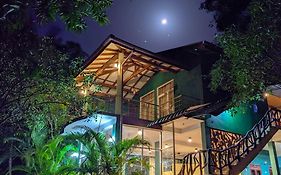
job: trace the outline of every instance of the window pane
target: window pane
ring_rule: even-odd
[[[154,91],[151,92],[145,95],[140,98],[140,117],[141,119],[150,120],[154,120],[155,111],[154,98]]]

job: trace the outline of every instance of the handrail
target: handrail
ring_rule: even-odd
[[[273,108],[268,110],[265,114],[259,121],[259,122],[254,125],[252,129],[247,132],[241,139],[234,144],[226,148],[220,149],[216,149],[210,148],[206,150],[201,150],[197,152],[187,154],[183,159],[183,165],[179,175],[184,175],[186,169],[187,175],[193,175],[197,168],[201,167],[205,168],[208,164],[213,171],[218,171],[222,175],[226,167],[230,168],[235,165],[252,150],[251,149],[255,148],[261,139],[266,136],[267,133],[273,125],[271,124],[275,122],[275,126],[281,126],[281,111]],[[202,161],[202,155],[208,157]],[[202,175],[203,174],[201,169],[200,171]]]

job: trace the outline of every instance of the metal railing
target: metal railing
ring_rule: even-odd
[[[187,107],[190,106],[200,104],[201,100],[187,96],[183,95],[178,95],[180,96],[175,97],[173,101],[167,101],[166,103],[159,105],[157,104],[140,101],[134,99],[130,100],[123,99],[122,110],[122,115],[130,117],[134,117],[147,120],[151,120],[152,121],[158,118],[172,113]],[[96,107],[98,112],[104,112],[114,114],[115,112],[115,98],[113,97],[108,97],[104,96],[102,97],[98,97],[94,96],[93,99],[97,107]]]
[[[233,166],[237,165],[241,160],[247,156],[254,149],[255,149],[262,139],[267,136],[273,127],[279,129],[281,128],[281,111],[276,109],[270,109],[258,123],[243,137],[235,144],[227,148],[221,149],[222,150],[217,149],[213,149],[203,150],[193,153],[189,153],[184,157],[183,162],[182,168],[179,175],[193,175],[199,167],[200,175],[204,175],[203,169],[208,166],[210,173],[214,175],[220,175],[229,174],[229,170],[233,170]]]

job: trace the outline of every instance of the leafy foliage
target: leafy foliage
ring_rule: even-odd
[[[75,165],[75,160],[69,158],[69,154],[77,150],[76,146],[72,144],[65,144],[64,141],[65,138],[62,136],[57,136],[49,141],[49,142],[43,145],[34,145],[34,147],[30,147],[30,144],[21,144],[21,147],[25,146],[24,148],[18,149],[19,151],[17,156],[21,158],[24,162],[24,165],[13,166],[12,172],[24,172],[31,175],[59,175],[74,174],[73,170]],[[25,141],[20,141],[23,143]]]
[[[135,147],[140,145],[149,146],[149,143],[137,137],[131,139],[123,140],[117,143],[110,142],[103,133],[98,133],[88,129],[84,134],[75,134],[63,136],[57,136],[52,139],[43,145],[34,143],[32,147],[29,146],[33,144],[27,144],[22,140],[14,138],[9,138],[8,141],[20,142],[19,145],[23,148],[18,149],[17,156],[21,158],[24,162],[24,165],[13,167],[13,172],[24,172],[31,175],[50,175],[83,174],[95,174],[121,175],[124,170],[126,164],[140,164],[141,160],[137,157],[132,155],[130,151]]]
[[[141,146],[141,145],[146,146],[150,146],[149,142],[143,140],[137,137],[131,139],[127,139],[117,142],[118,143],[108,141],[104,134],[95,132],[91,130],[87,130],[87,131],[82,137],[78,136],[77,138],[78,142],[82,144],[83,150],[79,153],[85,157],[80,166],[80,172],[85,173],[96,174],[121,175],[124,170],[126,164],[130,165],[131,164],[141,164],[141,159],[135,156],[132,156],[131,153],[134,147]]]
[[[237,106],[243,103],[259,99],[268,86],[280,83],[281,57],[280,43],[281,7],[280,1],[278,0],[263,1],[253,0],[249,5],[247,9],[251,19],[246,30],[242,32],[237,25],[233,25],[217,36],[217,40],[219,44],[224,50],[224,54],[220,60],[215,64],[211,74],[212,78],[211,87],[214,91],[220,88],[233,94],[231,106]]]
[[[106,15],[106,9],[110,7],[112,3],[112,0],[65,0],[61,1],[49,0],[5,0],[0,2],[0,21],[8,20],[9,22],[13,23],[14,19],[19,17],[24,14],[29,13],[25,11],[27,10],[34,9],[36,18],[39,23],[44,23],[56,20],[58,16],[66,25],[69,30],[80,31],[84,30],[87,26],[85,18],[87,17],[96,21],[101,25],[107,24],[109,21]],[[24,11],[21,10],[24,9]]]

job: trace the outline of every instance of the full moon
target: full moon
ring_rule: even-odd
[[[164,25],[168,24],[167,23],[167,19],[165,18],[161,20],[161,24]]]

